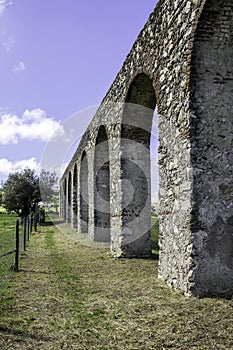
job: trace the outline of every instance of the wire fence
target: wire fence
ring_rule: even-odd
[[[19,267],[19,258],[21,254],[25,251],[32,232],[37,230],[37,215],[30,215],[20,220],[15,220],[15,218],[9,218],[8,220],[6,216],[4,220],[1,220],[0,227],[0,287],[7,282],[8,282],[11,276],[12,272],[18,271]]]

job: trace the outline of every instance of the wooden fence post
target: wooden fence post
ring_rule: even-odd
[[[32,233],[33,223],[33,214],[30,214],[30,233]]]
[[[19,220],[17,220],[16,223],[16,228],[15,232],[16,230],[15,242],[16,246],[15,251],[15,271],[18,271],[19,269]]]
[[[38,203],[35,204],[34,219],[34,230],[36,233],[37,229],[38,215]]]
[[[36,233],[37,229],[38,217],[37,207],[34,214],[34,230]]]
[[[23,219],[23,247],[24,251],[26,250],[26,246],[27,234],[27,225],[26,220],[27,220],[25,216]]]
[[[30,232],[30,220],[28,215],[26,219],[27,225],[27,239],[29,242]]]

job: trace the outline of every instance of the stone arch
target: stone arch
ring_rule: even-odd
[[[82,175],[79,181],[83,195],[78,194],[80,215],[85,226],[80,232],[88,232],[90,238],[94,239],[94,165],[96,134],[100,124],[106,124],[110,140],[109,145],[111,164],[111,251],[118,257],[150,256],[150,160],[149,156],[152,113],[157,102],[160,116],[159,125],[160,140],[159,145],[160,203],[160,251],[158,275],[170,285],[188,294],[205,295],[229,295],[233,293],[233,236],[232,175],[233,170],[232,147],[232,101],[231,97],[233,89],[232,51],[232,26],[233,0],[200,0],[194,1],[184,0],[181,6],[176,2],[170,4],[166,1],[160,1],[138,38],[83,137],[75,154],[61,180],[66,182],[64,195],[68,198],[68,181],[69,171],[73,171],[74,162],[81,166]],[[111,111],[112,102],[123,102],[130,102],[123,110],[119,107]],[[67,220],[68,201],[66,197],[63,203]],[[88,149],[88,164],[86,153],[84,149]],[[163,40],[165,32],[168,40]]]
[[[72,198],[72,175],[70,170],[68,177],[68,181],[67,198],[67,222],[70,223],[71,223],[71,214]]]
[[[89,207],[88,200],[89,196],[88,179],[88,163],[87,154],[85,150],[84,150],[82,154],[80,168],[80,229],[81,233],[88,233],[89,213]]]
[[[75,163],[73,174],[73,227],[76,228],[77,228],[77,224],[78,206],[77,198],[78,184],[77,165],[76,163]]]
[[[108,138],[105,126],[101,125],[99,128],[97,136],[95,145],[94,164],[95,184],[94,189],[94,240],[99,241],[106,242],[110,242],[110,178],[109,155],[109,151]]]
[[[128,256],[141,256],[146,257],[151,255],[151,242],[150,238],[151,216],[151,185],[150,162],[150,142],[152,123],[156,103],[155,92],[152,81],[149,76],[144,73],[140,73],[135,77],[130,86],[126,97],[122,120],[121,131],[121,149],[122,153],[121,160],[121,179],[122,201],[122,247],[123,255]]]
[[[232,43],[233,31],[233,0],[227,0],[221,1],[215,0],[206,1],[199,19],[195,34],[192,55],[190,80],[191,138],[191,160],[193,168],[193,184],[192,197],[194,205],[192,211],[192,229],[194,238],[195,264],[195,279],[197,287],[195,294],[224,294],[233,292],[233,209],[232,205],[233,191],[232,173],[233,169],[232,141],[233,129],[232,117],[233,101],[231,97],[233,89],[233,47]]]

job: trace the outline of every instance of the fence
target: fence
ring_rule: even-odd
[[[33,230],[36,231],[37,229],[37,215],[30,215],[22,219],[11,222],[5,222],[1,225],[0,246],[0,284],[4,283],[9,277],[9,273],[12,271],[19,271],[19,258],[21,253],[26,250],[27,243]]]

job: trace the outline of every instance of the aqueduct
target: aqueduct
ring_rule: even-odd
[[[110,241],[112,252],[118,257],[147,257],[151,254],[150,231],[151,187],[150,180],[150,143],[151,127],[154,110],[158,109],[159,149],[160,252],[159,261],[159,277],[184,293],[196,295],[233,295],[233,160],[232,149],[233,117],[232,113],[233,101],[233,0],[160,0],[134,44],[121,69],[86,131],[71,161],[61,179],[61,211],[63,219],[77,229],[77,234],[88,233],[90,240]]]

